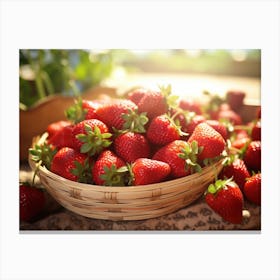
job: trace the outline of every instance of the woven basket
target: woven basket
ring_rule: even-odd
[[[44,167],[39,168],[38,174],[42,183],[50,194],[55,199],[63,206],[69,210],[86,217],[109,220],[140,220],[158,217],[175,211],[188,205],[196,200],[203,194],[207,187],[214,179],[216,174],[220,172],[222,168],[221,161],[210,166],[203,168],[201,173],[197,173],[184,177],[160,183],[140,186],[107,187],[80,183],[68,180],[51,172]],[[29,164],[33,170],[37,167],[29,155]],[[42,138],[37,138],[33,140],[39,143]]]

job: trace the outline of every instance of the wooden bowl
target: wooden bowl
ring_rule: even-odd
[[[199,198],[204,192],[209,184],[214,180],[215,176],[221,171],[222,167],[221,160],[211,166],[203,168],[201,172],[184,177],[160,183],[140,186],[124,186],[118,187],[102,186],[80,183],[68,180],[51,172],[44,167],[39,167],[38,174],[42,183],[53,198],[57,200],[61,205],[69,210],[86,217],[99,219],[112,220],[140,220],[158,217],[173,212],[190,204]],[[29,155],[29,164],[33,170],[37,167]],[[39,145],[42,140],[42,137],[35,140]]]

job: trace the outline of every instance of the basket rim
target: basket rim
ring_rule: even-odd
[[[182,177],[158,183],[148,184],[144,185],[130,186],[106,186],[91,184],[82,183],[70,180],[63,177],[54,173],[49,170],[44,166],[39,166],[39,171],[43,173],[46,176],[50,177],[55,180],[65,185],[77,188],[90,190],[95,191],[101,191],[101,192],[105,191],[110,192],[133,191],[137,192],[148,191],[169,185],[173,183],[178,183],[182,181],[183,183],[186,179],[190,180],[194,179],[199,176],[203,176],[203,175],[216,167],[221,164],[222,160],[216,162],[209,166],[204,167],[200,173],[195,173]],[[33,170],[35,162],[32,160],[29,154],[29,164]],[[33,162],[33,167],[32,165]]]

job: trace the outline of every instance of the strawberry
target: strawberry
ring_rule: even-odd
[[[71,122],[70,121],[66,121],[62,120],[60,121],[54,122],[48,125],[47,127],[48,137],[50,138],[59,131],[63,128],[69,125],[71,125]]]
[[[124,186],[125,184],[124,175],[127,170],[125,162],[111,151],[109,150],[104,150],[99,156],[94,165],[92,169],[92,176],[93,180],[97,185],[116,186]]]
[[[152,119],[152,120],[147,131],[147,137],[150,142],[154,144],[161,145],[165,145],[175,140],[179,140],[181,136],[183,134],[179,127],[171,117],[170,117],[166,114],[155,117],[156,118]]]
[[[233,125],[240,125],[242,124],[242,120],[239,114],[232,110],[220,110],[217,114],[216,119],[219,120],[226,120],[230,121]]]
[[[32,187],[25,183],[22,183],[19,188],[20,210],[20,221],[30,222],[37,218],[43,212],[45,205],[46,201],[45,200],[44,192],[38,188]]]
[[[92,155],[98,154],[105,148],[111,145],[110,139],[112,135],[109,131],[108,127],[101,121],[96,119],[92,119],[88,120],[85,120],[77,124],[73,127],[72,134],[73,143],[74,147],[73,148],[82,153],[88,153],[89,156],[94,156]]]
[[[143,97],[149,90],[144,88],[138,88],[133,90],[128,93],[128,99],[135,103],[137,105],[138,105],[140,101]]]
[[[199,103],[192,100],[183,99],[181,100],[180,100],[179,104],[179,108],[184,109],[182,110],[193,112],[198,115],[202,115],[201,104],[199,104]]]
[[[245,130],[237,130],[234,139],[233,138],[231,146],[237,149],[241,149],[240,150],[244,148],[248,145],[251,140],[249,136],[247,131]]]
[[[184,127],[182,124],[182,129],[183,131],[188,133],[190,135],[192,134],[196,126],[201,123],[206,121],[205,117],[201,115],[195,115],[188,118],[187,119],[187,123]]]
[[[211,159],[220,156],[223,151],[225,148],[226,144],[224,138],[213,128],[206,123],[200,123],[200,124],[196,126],[188,141],[190,144],[194,141],[196,141],[198,145],[198,147],[203,147],[202,151],[201,152],[198,156],[198,160],[202,161],[206,159]]]
[[[170,174],[171,170],[170,166],[167,163],[151,159],[145,158],[139,158],[131,165],[132,182],[131,184],[136,186],[157,183],[164,181],[168,176]]]
[[[168,163],[171,169],[171,176],[175,178],[186,176],[190,174],[194,171],[200,171],[200,167],[197,163],[197,156],[200,150],[197,146],[197,144],[194,140],[191,146],[186,142],[182,140],[176,140],[159,149],[154,155],[152,159]]]
[[[205,200],[208,205],[218,214],[225,220],[231,223],[236,224],[241,224],[242,220],[243,200],[243,196],[241,191],[234,181],[229,179],[227,180],[217,180],[214,184],[210,184],[205,194]]]
[[[117,99],[113,101],[114,102],[104,104],[97,108],[96,113],[99,119],[103,122],[110,128],[114,128],[119,130],[124,129],[125,120],[123,117],[123,115],[127,114],[136,110],[137,110],[137,105],[131,101],[129,100],[125,100]]]
[[[252,170],[256,172],[261,170],[261,141],[252,141],[247,148],[247,149],[244,156],[244,161],[248,169]]]
[[[232,162],[225,166],[223,168],[220,174],[219,173],[219,178],[223,179],[227,178],[228,179],[232,177],[233,179],[237,184],[242,191],[244,186],[247,177],[248,179],[250,176],[250,175],[244,162],[242,159],[236,158]]]
[[[86,155],[79,152],[73,149],[68,147],[64,147],[59,150],[53,158],[51,165],[50,170],[51,171],[56,174],[70,180],[75,181],[87,183],[91,181],[90,173],[89,171],[90,165],[89,160]]]
[[[63,127],[48,139],[48,143],[53,145],[54,146],[58,149],[59,149],[63,147],[69,147],[73,148],[74,146],[72,135],[72,132],[74,125],[68,125]]]
[[[167,99],[170,94],[172,88],[168,87],[166,88],[161,88],[161,91],[157,91],[151,90],[147,91],[139,101],[137,105],[138,105],[138,109],[139,113],[146,112],[148,117],[150,120],[157,116],[167,113],[168,109],[168,103]]]
[[[117,155],[122,158],[127,162],[134,162],[136,159],[141,158],[148,158],[150,155],[150,146],[145,136],[141,134],[133,132],[126,132],[121,134],[115,139],[114,144],[114,149]]]
[[[252,202],[258,205],[261,205],[261,173],[256,173],[258,174],[255,174],[249,178],[248,179],[245,183],[244,188],[244,194],[247,199]]]
[[[226,102],[228,103],[232,110],[236,111],[240,110],[240,109],[243,105],[244,99],[246,95],[244,92],[240,91],[235,91],[231,90],[226,93]]]
[[[256,123],[255,122],[252,128],[251,135],[252,140],[255,141],[260,141],[261,139],[261,123],[259,119]]]
[[[216,120],[206,120],[205,122],[213,128],[218,132],[221,134],[225,141],[226,139],[227,141],[228,135],[227,127],[222,123]]]
[[[98,118],[96,112],[96,111],[102,103],[98,101],[82,100],[82,108],[86,111],[85,118],[86,119],[94,119]]]

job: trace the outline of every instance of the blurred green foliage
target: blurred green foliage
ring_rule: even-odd
[[[67,96],[75,96],[86,90],[99,84],[103,80],[111,75],[115,64],[114,59],[114,51],[105,51],[73,50],[42,50],[33,50],[21,49],[20,54],[20,104],[24,107],[28,108],[40,99],[55,94],[59,94]]]
[[[127,72],[158,72],[203,74],[226,75],[232,75],[254,77],[260,77],[261,73],[261,50],[257,49],[241,50],[215,49],[196,49],[192,50],[182,49],[168,49],[134,50],[124,49],[102,50],[60,50],[56,49],[44,50],[26,50],[20,50],[20,104],[27,108],[31,106],[39,100],[47,96],[55,94],[60,94],[68,96],[75,96],[99,84],[112,76],[114,70],[121,66]]]

